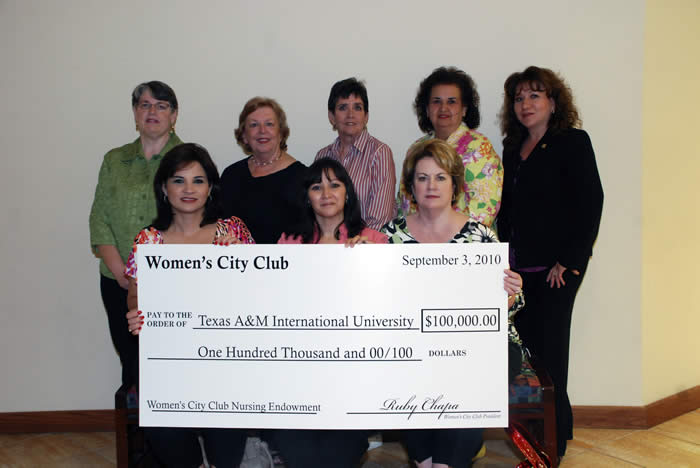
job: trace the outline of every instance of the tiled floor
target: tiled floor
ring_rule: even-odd
[[[574,429],[574,440],[570,442],[567,454],[560,465],[564,468],[583,467],[700,467],[700,409],[645,431],[596,429]],[[0,434],[0,467],[116,467],[115,440],[114,432],[94,433],[4,434]],[[482,468],[513,467],[520,460],[501,430],[488,430],[486,435],[487,455],[475,463],[475,467]],[[395,443],[386,443],[380,447],[369,452],[363,468],[407,468],[411,466],[399,444]]]

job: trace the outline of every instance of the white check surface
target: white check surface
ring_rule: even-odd
[[[408,244],[400,245],[360,245],[352,249],[339,245],[140,245],[137,252],[139,307],[146,321],[140,336],[140,425],[184,427],[373,429],[407,428],[504,427],[508,422],[507,349],[507,298],[503,286],[503,271],[507,266],[507,244]]]

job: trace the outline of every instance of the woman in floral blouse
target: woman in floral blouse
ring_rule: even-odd
[[[436,138],[447,142],[460,156],[464,169],[464,180],[461,194],[454,205],[454,209],[487,226],[491,226],[499,210],[503,183],[503,167],[500,159],[487,137],[476,131],[480,123],[479,98],[474,82],[468,74],[454,67],[441,67],[434,70],[420,85],[414,103],[420,129],[427,134],[416,143]],[[397,199],[399,215],[407,215],[415,212],[416,208],[406,187],[400,183]]]
[[[389,243],[450,243],[499,242],[491,229],[453,208],[456,203],[461,198],[464,179],[462,161],[450,145],[440,139],[430,139],[415,144],[409,151],[403,165],[401,181],[416,208],[415,212],[407,216],[400,216],[386,225],[382,230],[389,238]],[[438,430],[407,430],[401,432],[409,455],[414,460],[419,468],[442,468],[471,466],[470,461],[482,448],[482,429],[442,429]],[[522,280],[519,274],[510,270],[505,270],[504,287],[508,294],[509,320],[509,339],[517,353],[508,352],[513,366],[519,368],[521,361],[520,340],[512,323],[512,317],[523,307]]]
[[[127,314],[128,331],[136,336],[145,322],[137,304],[137,269],[135,255],[138,244],[213,244],[224,245],[254,242],[249,230],[239,218],[218,219],[219,211],[219,175],[216,166],[205,149],[197,144],[187,143],[175,147],[165,155],[155,176],[153,184],[157,208],[157,216],[152,225],[142,230],[137,236],[126,266],[126,276],[130,279],[127,302],[130,310]],[[165,466],[200,466],[202,459],[198,438],[201,433],[208,461],[218,467],[238,467],[242,458],[247,436],[245,429],[232,429],[206,428],[200,429],[160,427],[147,427],[145,431],[158,458]]]

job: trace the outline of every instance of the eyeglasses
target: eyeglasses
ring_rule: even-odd
[[[145,111],[149,111],[154,106],[156,111],[162,112],[166,111],[171,107],[169,103],[164,102],[151,103],[144,101],[137,104],[138,108]]]

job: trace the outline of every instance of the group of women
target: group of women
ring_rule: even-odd
[[[459,69],[441,67],[421,82],[414,105],[420,128],[428,134],[412,145],[404,161],[395,207],[399,210],[371,208],[368,198],[385,201],[386,178],[386,146],[366,133],[368,106],[365,87],[352,78],[335,84],[329,99],[329,120],[340,137],[308,169],[287,152],[289,129],[283,108],[273,99],[256,97],[247,102],[240,115],[235,138],[248,157],[229,166],[220,176],[206,149],[192,143],[182,144],[174,130],[178,109],[174,91],[157,80],[139,85],[131,95],[138,140],[108,152],[102,165],[90,219],[91,243],[101,259],[101,289],[113,340],[123,365],[123,384],[137,383],[137,335],[144,321],[137,307],[137,266],[133,259],[138,243],[342,243],[499,242],[491,226],[496,226],[501,240],[510,241],[512,270],[505,270],[504,285],[509,297],[511,344],[520,345],[517,328],[525,345],[544,362],[556,386],[559,454],[563,455],[572,433],[571,410],[566,392],[569,336],[573,303],[597,234],[603,196],[592,147],[586,133],[573,127],[581,125],[569,88],[559,76],[547,69],[532,67],[507,79],[500,124],[505,136],[503,165],[488,139],[475,130],[480,121],[478,94],[470,77]],[[365,431],[286,431],[271,431],[268,438],[280,451],[287,467],[356,467],[368,445]],[[420,468],[469,466],[482,443],[479,429],[403,431],[407,452]],[[194,429],[148,428],[148,435],[156,453],[167,466],[198,466],[202,459]],[[245,443],[245,430],[200,429],[209,461],[215,466],[239,466]],[[352,157],[380,162],[356,166],[348,165]],[[520,356],[519,351],[510,354],[519,369]],[[373,226],[383,225],[380,232],[367,225],[370,212]],[[358,198],[355,186],[368,186]],[[386,213],[380,223],[374,213]]]

